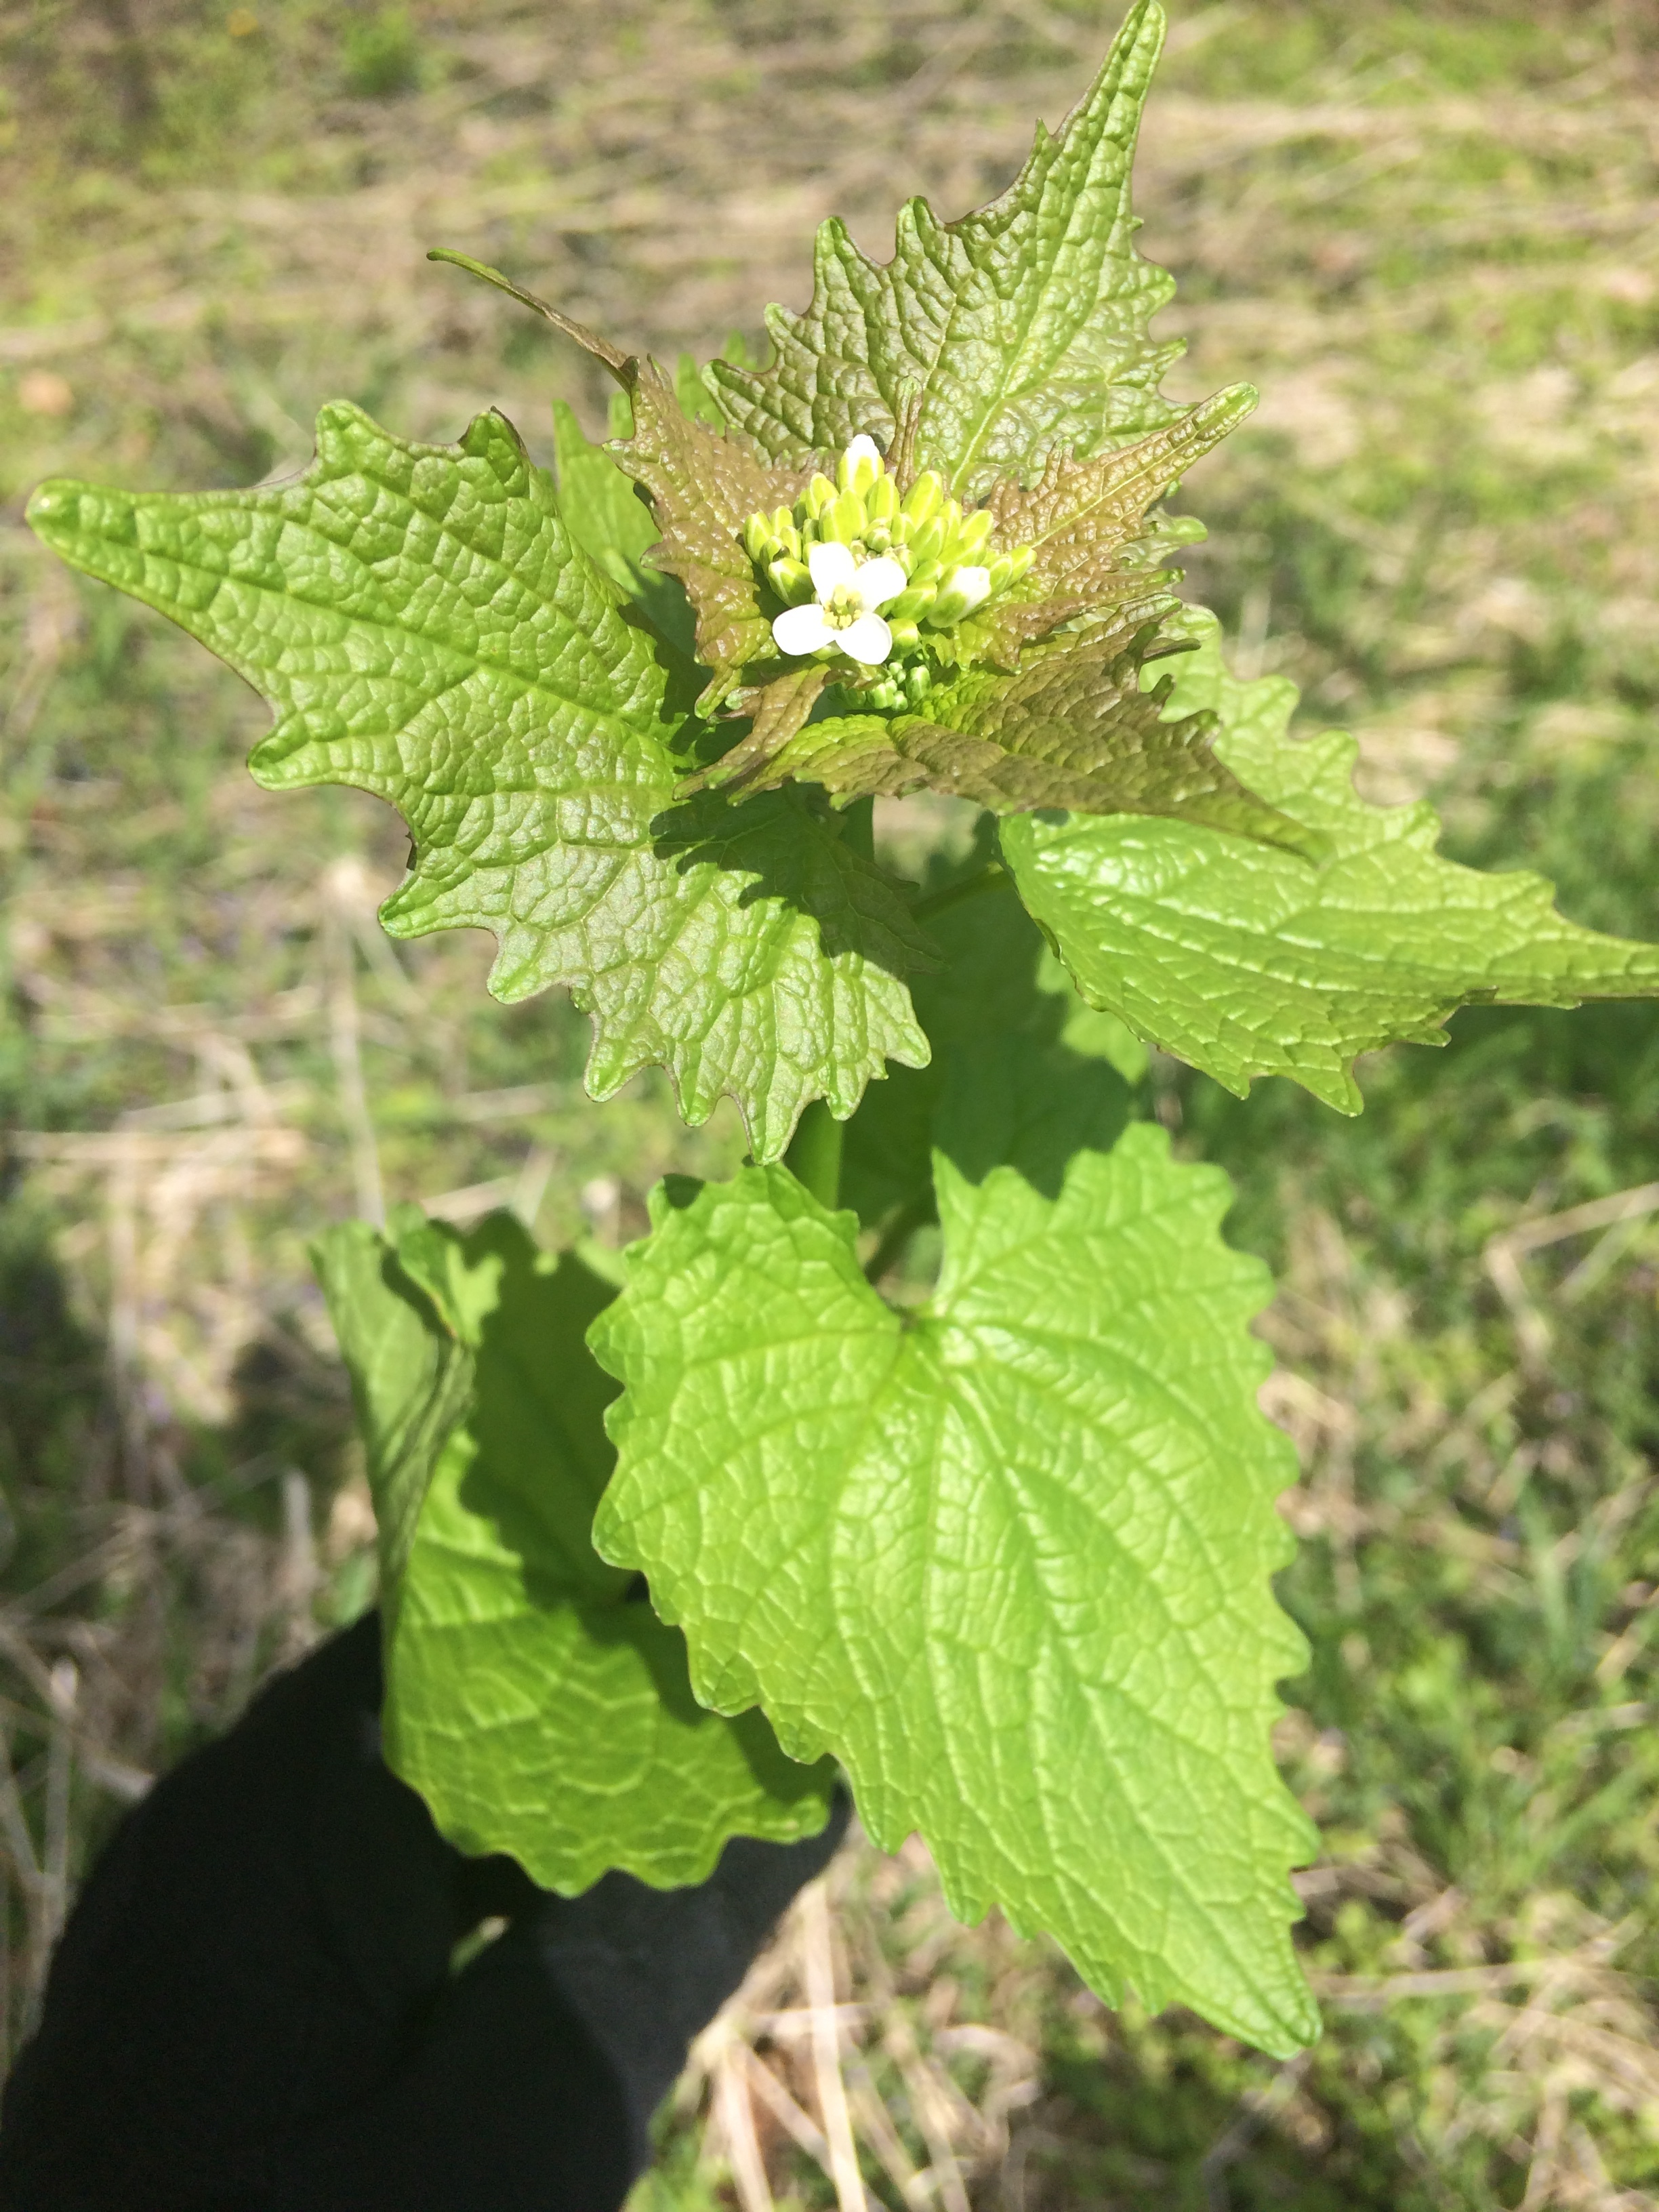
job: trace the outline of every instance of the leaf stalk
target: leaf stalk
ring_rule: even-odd
[[[517,284],[497,270],[451,248],[430,248],[426,258],[430,261],[454,265],[484,281],[532,310],[603,363],[627,387],[629,381],[629,357],[602,337]]]

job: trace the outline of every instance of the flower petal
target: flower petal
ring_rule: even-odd
[[[851,581],[857,565],[849,546],[838,541],[826,540],[811,545],[808,550],[807,557],[815,591],[820,600],[826,600],[835,589]]]
[[[908,580],[899,562],[888,556],[882,556],[860,563],[851,579],[852,586],[865,610],[878,609],[905,591]]]
[[[781,652],[796,657],[810,654],[830,644],[838,642],[844,634],[831,629],[819,605],[811,603],[787,609],[772,622],[772,633],[776,644]]]
[[[883,471],[884,465],[882,455],[873,439],[866,434],[860,434],[854,437],[846,449],[846,455],[848,464],[855,465],[860,459],[866,459],[873,463],[878,474]]]
[[[848,628],[832,633],[836,642],[847,655],[867,665],[879,665],[886,660],[892,647],[892,635],[888,624],[878,614],[866,612],[860,616]]]

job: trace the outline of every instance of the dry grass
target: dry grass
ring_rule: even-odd
[[[456,1220],[508,1203],[549,1239],[635,1233],[641,1194],[665,1166],[719,1173],[741,1141],[729,1118],[688,1136],[651,1083],[599,1115],[581,1098],[580,1026],[558,1007],[489,1008],[474,938],[392,949],[372,920],[403,859],[396,825],[353,794],[267,799],[238,765],[264,714],[193,651],[66,579],[20,526],[18,495],[55,469],[131,483],[245,483],[303,463],[315,404],[344,392],[413,436],[451,437],[477,408],[500,404],[538,447],[554,394],[599,417],[587,366],[422,252],[440,242],[493,261],[628,343],[708,354],[769,299],[802,301],[811,226],[834,210],[880,252],[901,191],[959,210],[996,190],[1088,79],[1109,28],[1096,9],[1024,0],[887,8],[658,0],[417,6],[398,96],[356,92],[337,10],[40,4],[5,7],[0,412],[9,439],[0,551],[9,1021],[0,1073],[12,1118],[0,1344],[15,1541],[0,1607],[2,2033],[20,2033],[85,1853],[159,1764],[234,1715],[260,1673],[365,1601],[370,1523],[304,1239],[326,1218],[409,1196]],[[659,2203],[969,2207],[1552,2204],[1601,2211],[1658,2202],[1659,2043],[1650,1917],[1635,1905],[1648,1838],[1652,1442],[1602,1369],[1653,1300],[1652,1126],[1526,1071],[1461,1109],[1490,1118],[1490,1145],[1441,1132],[1426,1079],[1383,1088],[1377,1169],[1285,1109],[1291,1172],[1279,1181],[1201,1091],[1160,1071],[1159,1109],[1234,1167],[1285,1267],[1270,1407],[1298,1441],[1309,1482],[1291,1509],[1310,1562],[1293,1595],[1316,1645],[1282,1749],[1328,1842],[1303,1888],[1330,2038],[1312,2058],[1278,2069],[1188,2023],[1111,2019],[1043,1948],[950,1922],[922,1855],[848,1851],[699,2045],[678,2095]],[[1650,612],[1659,576],[1654,10],[1381,12],[1369,31],[1316,7],[1187,9],[1140,164],[1147,248],[1182,276],[1182,395],[1249,376],[1267,394],[1255,426],[1192,486],[1222,528],[1192,565],[1249,672],[1283,668],[1360,731],[1369,791],[1393,799],[1435,786],[1467,840],[1502,817],[1568,852],[1588,816],[1528,814],[1529,790],[1601,793],[1613,848],[1653,815],[1621,774],[1659,690]],[[1613,859],[1580,869],[1585,919],[1634,921]],[[1543,1650],[1566,1620],[1549,1680],[1484,1653],[1482,1622]],[[1331,1723],[1338,1676],[1373,1720]],[[1644,1335],[1626,1368],[1657,1380]]]

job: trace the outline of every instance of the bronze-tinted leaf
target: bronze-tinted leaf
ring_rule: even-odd
[[[993,606],[981,619],[984,653],[1000,665],[1014,665],[1023,647],[1079,615],[1143,596],[1159,551],[1145,530],[1149,511],[1191,465],[1214,447],[1256,404],[1253,388],[1238,385],[1215,395],[1129,447],[1080,462],[1060,452],[1050,455],[1039,481],[1028,490],[1012,479],[999,481],[985,502],[994,520],[993,544],[1003,550],[1030,545],[1034,557],[1016,598]]]
[[[853,715],[807,725],[749,787],[767,788],[787,778],[818,783],[844,800],[870,795],[896,796],[923,787],[969,799],[1000,814],[1051,808],[1098,814],[1140,813],[1178,817],[1316,857],[1318,838],[1247,791],[1212,751],[1214,717],[1202,713],[1173,723],[1160,719],[1164,690],[1141,691],[1139,673],[1155,636],[1151,625],[1120,625],[1064,639],[1035,656],[1014,676],[976,671],[931,694],[926,715]]]
[[[812,468],[775,468],[762,462],[740,434],[723,434],[683,413],[672,387],[652,363],[630,362],[625,380],[634,410],[634,437],[611,448],[620,468],[645,488],[663,538],[649,556],[653,565],[680,580],[697,616],[697,657],[714,676],[700,705],[705,714],[728,695],[745,665],[774,653],[769,616],[762,607],[762,587],[743,540],[744,526],[751,514],[793,506],[811,476]]]
[[[752,714],[750,732],[730,751],[709,767],[685,780],[679,787],[682,797],[707,787],[734,793],[750,783],[801,729],[833,672],[827,665],[811,663],[793,668],[771,684],[732,694],[732,702]]]

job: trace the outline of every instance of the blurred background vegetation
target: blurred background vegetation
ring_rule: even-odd
[[[20,523],[27,489],[48,471],[166,489],[243,485],[304,465],[316,405],[345,395],[405,435],[445,439],[497,404],[545,459],[556,397],[600,428],[604,395],[571,348],[422,252],[439,242],[486,258],[627,343],[705,356],[808,290],[811,228],[834,210],[878,253],[907,191],[957,214],[998,189],[1089,80],[1118,17],[1095,0],[539,0],[0,1],[0,2026],[15,2041],[86,1856],[150,1774],[234,1717],[262,1673],[371,1600],[370,1525],[341,1374],[304,1255],[310,1234],[384,1194],[462,1220],[512,1204],[549,1240],[630,1237],[661,1171],[724,1172],[741,1154],[732,1117],[687,1133],[654,1081],[599,1114],[582,1098],[583,1025],[561,1001],[494,1006],[477,935],[392,947],[373,918],[404,862],[399,826],[360,794],[260,795],[240,766],[267,716],[238,682],[160,621],[54,566]],[[1301,1558],[1283,1584],[1315,1653],[1281,1729],[1285,1770],[1322,1828],[1303,1936],[1329,2028],[1314,2053],[1279,2067],[1182,2017],[1109,2016],[1045,1947],[949,1921],[921,1852],[843,1858],[829,1917],[810,1901],[696,2056],[641,2199],[657,2207],[830,2207],[845,2113],[872,2203],[1013,2211],[1659,2206],[1656,1595],[1659,1589],[1659,1012],[1467,1012],[1443,1051],[1379,1055],[1353,1123],[1272,1081],[1245,1103],[1158,1061],[1149,1102],[1184,1147],[1235,1176],[1234,1234],[1279,1271],[1269,1406],[1302,1448]],[[1352,726],[1369,797],[1435,799],[1457,858],[1547,872],[1579,921],[1658,938],[1659,9],[1650,0],[1178,5],[1138,173],[1146,249],[1179,276],[1180,397],[1249,377],[1264,405],[1181,494],[1212,530],[1188,566],[1244,673],[1281,670],[1304,686],[1304,724]]]

